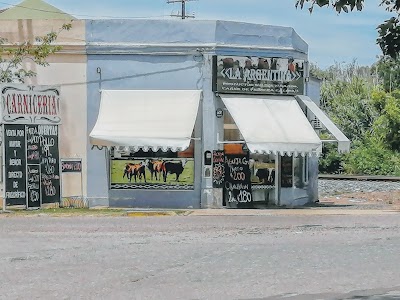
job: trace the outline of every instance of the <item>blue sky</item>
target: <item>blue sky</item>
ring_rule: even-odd
[[[217,19],[286,26],[293,27],[296,31],[309,45],[309,59],[313,62],[324,68],[336,62],[350,62],[355,58],[360,65],[369,65],[376,61],[376,56],[381,54],[380,50],[376,43],[377,32],[375,27],[392,15],[379,6],[380,0],[366,0],[366,5],[363,11],[337,15],[331,8],[318,8],[310,15],[306,8],[302,11],[294,7],[295,0],[199,0],[188,3],[187,8],[189,13],[194,12],[197,19]],[[166,4],[167,0],[114,0],[110,1],[98,0],[47,0],[48,3],[79,18],[89,19],[114,17],[118,18],[125,17],[133,18],[138,17],[147,17],[168,18],[172,11],[177,12],[181,9],[179,4]],[[18,4],[23,0],[0,0],[0,7],[8,7],[5,3],[12,4]]]

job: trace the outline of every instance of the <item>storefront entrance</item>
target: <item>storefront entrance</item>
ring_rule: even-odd
[[[223,190],[223,206],[229,208],[263,208],[284,205],[289,201],[296,199],[308,198],[309,180],[309,156],[278,156],[270,154],[252,154],[245,150],[246,146],[237,144],[226,144],[223,151],[218,151],[218,155],[219,159],[224,161],[224,165],[218,164],[218,174],[224,173],[223,181],[220,186]]]

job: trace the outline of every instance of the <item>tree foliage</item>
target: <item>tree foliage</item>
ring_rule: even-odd
[[[0,83],[4,83],[15,82],[24,83],[27,78],[35,77],[36,73],[31,70],[27,70],[23,67],[23,63],[28,60],[30,60],[41,66],[48,66],[47,57],[61,50],[61,46],[53,45],[61,31],[71,29],[71,24],[64,24],[58,32],[52,31],[42,36],[35,37],[35,41],[24,41],[14,44],[9,44],[7,40],[0,37]]]
[[[338,154],[334,146],[330,144],[324,145],[319,167],[321,172],[332,173],[344,172],[352,174],[387,175],[393,175],[400,176],[400,90],[394,90],[390,93],[385,91],[375,80],[374,68],[370,68],[370,72],[363,72],[369,68],[360,67],[355,64],[341,65],[336,64],[325,70],[320,70],[315,66],[313,72],[324,74],[325,78],[322,85],[321,96],[322,108],[352,142],[351,152],[347,154]]]
[[[399,55],[400,51],[400,0],[381,0],[380,6],[384,8],[395,15],[391,18],[385,21],[377,27],[378,33],[377,43],[380,47],[384,55],[395,58]],[[312,14],[315,6],[321,7],[330,6],[338,13],[344,12],[347,13],[354,10],[361,11],[363,8],[365,0],[296,0],[295,6],[302,9],[307,2],[309,4],[308,9]]]
[[[390,92],[400,88],[400,57],[395,59],[387,57],[382,56],[379,60],[374,66],[384,88],[385,92]]]

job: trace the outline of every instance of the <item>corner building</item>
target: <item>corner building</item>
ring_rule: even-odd
[[[292,28],[223,21],[173,20],[86,20],[87,82],[87,199],[90,206],[173,208],[235,208],[302,205],[318,200],[318,157],[323,147],[319,135],[321,130],[329,132],[339,151],[348,151],[351,143],[319,108],[318,86],[308,75],[308,45]]]

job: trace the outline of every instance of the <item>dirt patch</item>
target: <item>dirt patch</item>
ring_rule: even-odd
[[[320,198],[320,204],[330,204],[340,206],[340,205],[367,206],[382,206],[383,208],[400,209],[400,190],[394,190],[396,191],[376,192],[368,192],[346,193],[342,194],[333,196],[326,196]]]

